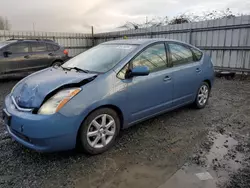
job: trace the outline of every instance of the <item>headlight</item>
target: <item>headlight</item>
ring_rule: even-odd
[[[59,111],[67,102],[81,91],[81,88],[69,88],[71,89],[66,89],[62,90],[57,93],[52,97],[45,102],[41,107],[38,112],[38,114],[42,114],[47,115],[53,114]]]

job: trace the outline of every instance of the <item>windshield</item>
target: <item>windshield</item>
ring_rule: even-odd
[[[4,42],[0,42],[0,48],[1,48],[9,44],[10,43]]]
[[[111,69],[119,62],[137,47],[136,45],[107,44],[105,45],[99,45],[84,52],[76,56],[68,61],[64,64],[63,63],[63,68],[72,68],[76,67],[80,69],[89,71],[94,72],[98,72],[103,73],[108,71]]]

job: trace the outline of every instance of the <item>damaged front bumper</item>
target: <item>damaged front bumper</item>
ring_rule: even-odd
[[[13,103],[9,94],[5,99],[5,105],[4,112],[8,113],[9,119],[6,123],[7,130],[13,139],[27,147],[34,150],[42,152],[50,152],[63,150],[67,150],[75,148],[76,141],[78,128],[77,118],[73,117],[67,117],[59,113],[51,115],[46,115],[32,114],[32,112],[23,112],[18,110]]]

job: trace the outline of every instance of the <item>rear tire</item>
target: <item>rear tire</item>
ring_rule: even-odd
[[[202,82],[202,83],[198,90],[194,104],[194,105],[197,109],[201,109],[205,107],[208,102],[209,97],[210,93],[210,88],[208,83],[206,82]]]
[[[56,66],[60,66],[64,63],[60,61],[56,61],[52,63],[52,67]]]
[[[116,138],[120,131],[120,120],[116,112],[113,110],[109,108],[100,108],[90,114],[81,125],[78,136],[78,141],[81,150],[89,154],[94,155],[102,153],[106,151],[114,145]]]

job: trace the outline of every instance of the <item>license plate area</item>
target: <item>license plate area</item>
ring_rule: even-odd
[[[11,115],[4,109],[3,108],[2,117],[5,125],[6,125],[10,126],[11,120]]]

